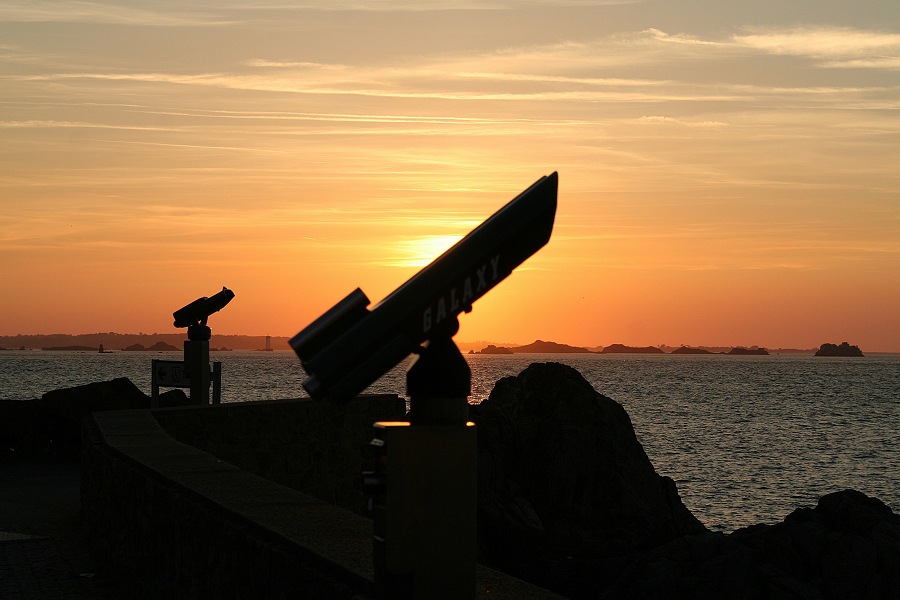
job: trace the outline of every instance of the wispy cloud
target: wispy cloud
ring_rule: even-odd
[[[753,30],[749,33],[732,37],[734,43],[742,47],[758,50],[771,54],[807,57],[818,60],[820,66],[835,68],[860,68],[893,69],[900,68],[900,34],[840,27],[819,27],[766,30]]]
[[[385,12],[412,12],[462,10],[510,10],[527,6],[557,7],[612,6],[618,5],[641,4],[648,0],[528,0],[524,2],[520,0],[463,0],[452,3],[441,0],[404,0],[400,1],[374,0],[317,0],[313,2],[269,2],[247,6],[253,10],[290,11],[302,10],[343,12],[354,11]]]
[[[694,121],[666,116],[654,115],[640,117],[638,120],[639,123],[648,124],[673,124],[687,127],[714,128],[726,127],[728,124],[721,121]]]
[[[233,22],[211,12],[198,12],[190,10],[170,10],[160,11],[121,4],[73,1],[55,2],[37,0],[15,1],[0,1],[0,22],[45,22],[68,23],[94,23],[139,26],[182,27],[214,26],[223,25]]]

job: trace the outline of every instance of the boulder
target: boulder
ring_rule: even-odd
[[[39,399],[23,401],[3,401],[0,406],[0,457],[9,460],[77,460],[80,452],[81,420],[93,412],[110,410],[150,408],[150,398],[126,378],[117,378],[110,381],[94,383],[47,392]],[[161,399],[161,405],[176,405],[181,401],[177,396],[165,394],[165,400]]]
[[[603,592],[603,600],[650,598],[709,600],[721,598],[807,600],[858,600],[900,598],[900,517],[878,500],[852,489],[823,496],[815,508],[799,508],[776,525],[756,525],[736,531],[729,535],[709,532],[679,539],[652,550],[627,567],[615,583]]]
[[[637,438],[624,407],[595,391],[575,369],[558,363],[534,363],[517,376],[500,379],[487,400],[472,409],[472,418],[478,425],[479,478],[479,529],[481,560],[523,578],[569,595],[586,586],[598,590],[617,576],[619,569],[637,554],[682,536],[707,531],[681,502],[674,481],[656,473]]]

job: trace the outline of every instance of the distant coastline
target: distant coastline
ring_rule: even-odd
[[[831,356],[864,356],[857,346],[852,346],[845,342],[839,345],[825,343],[818,348],[799,349],[791,348],[763,348],[756,346],[634,346],[618,343],[605,346],[588,347],[572,346],[552,341],[537,340],[527,345],[499,344],[492,342],[456,342],[464,353],[492,355],[513,354],[572,354],[576,353],[700,355],[709,354],[736,355],[772,355],[785,354]],[[95,352],[102,346],[105,353],[116,351],[181,351],[187,333],[122,334],[109,332],[86,334],[55,334],[0,336],[0,350],[9,351],[29,350]],[[230,335],[218,335],[214,333],[210,341],[211,351],[251,350],[257,351],[266,349],[266,336]],[[271,349],[277,351],[291,351],[287,336],[271,336]]]
[[[111,351],[181,351],[188,334],[184,331],[179,333],[121,334],[112,332],[84,334],[55,334],[0,336],[0,350],[32,350],[57,351],[98,352],[100,347],[104,347],[104,353]],[[265,350],[267,336],[225,335],[217,335],[214,331],[210,341],[211,351],[250,350]],[[276,350],[290,350],[287,337],[271,336],[271,349]]]
[[[538,354],[598,353],[605,354],[662,354],[685,355],[710,355],[714,354],[740,356],[764,356],[774,354],[819,355],[820,350],[814,349],[777,349],[771,350],[756,346],[746,347],[742,346],[728,347],[693,347],[683,346],[675,348],[667,346],[633,346],[617,343],[604,347],[589,348],[585,347],[576,347],[549,341],[537,340],[533,343],[521,346],[498,346],[490,343],[479,350],[470,349],[468,354],[485,354],[502,355],[531,353]],[[833,346],[825,343],[822,348]]]

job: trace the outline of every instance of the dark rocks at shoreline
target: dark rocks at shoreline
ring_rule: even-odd
[[[47,392],[40,399],[28,400],[0,400],[0,460],[11,462],[18,461],[76,461],[80,455],[81,433],[81,420],[93,412],[112,410],[137,409],[150,409],[150,397],[144,393],[127,378],[117,378],[110,381],[94,383]],[[160,406],[181,406],[189,404],[189,400],[181,389],[176,389],[160,394]]]
[[[845,341],[838,345],[827,343],[821,345],[819,350],[815,352],[815,356],[832,357],[864,357],[864,355],[858,346],[852,345]]]
[[[799,508],[777,525],[757,525],[726,534],[708,531],[684,506],[671,479],[657,474],[636,438],[630,419],[622,406],[595,391],[574,368],[554,363],[533,364],[518,376],[500,379],[488,399],[471,410],[471,418],[478,424],[479,458],[479,561],[576,600],[623,600],[635,598],[690,600],[746,599],[825,600],[900,598],[900,517],[884,504],[857,491],[847,490],[823,496],[815,508]]]
[[[499,380],[487,401],[470,410],[478,425],[479,461],[479,561],[577,600],[625,600],[630,598],[712,600],[739,598],[746,600],[827,600],[900,598],[900,517],[878,500],[851,489],[823,496],[815,508],[798,508],[776,525],[756,525],[727,534],[708,531],[683,504],[673,480],[656,473],[637,438],[624,407],[597,392],[574,368],[555,363],[537,363],[516,376]],[[78,461],[81,419],[92,411],[149,408],[149,398],[126,378],[49,392],[31,401],[0,401],[0,461]],[[184,405],[188,401],[180,389],[162,395],[162,406]],[[179,395],[182,405],[165,399]]]
[[[653,549],[624,569],[620,578],[601,595],[604,600],[622,600],[634,598],[664,598],[674,600],[717,600],[721,598],[807,600],[900,599],[900,517],[880,501],[851,489],[822,496],[815,508],[799,508],[776,525],[755,525],[730,534],[708,533],[685,537]]]
[[[621,568],[646,550],[683,536],[707,531],[682,503],[673,480],[657,475],[637,438],[624,407],[595,391],[574,368],[556,363],[534,363],[517,376],[499,380],[489,398],[471,410],[471,418],[478,424],[479,452],[479,531],[482,562],[571,597],[588,597],[614,582]]]
[[[653,346],[641,347],[634,347],[621,344],[612,344],[604,348],[601,353],[607,354],[614,353],[641,353],[646,354],[650,353],[655,354],[664,354],[665,352],[659,348]]]

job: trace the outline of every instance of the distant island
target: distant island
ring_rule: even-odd
[[[822,344],[819,350],[815,352],[815,356],[836,357],[863,357],[864,355],[858,346],[848,344],[848,342],[843,342],[839,345],[828,343]]]
[[[762,355],[765,356],[769,355],[769,352],[764,348],[753,348],[735,347],[726,354],[731,355],[754,356]]]
[[[651,346],[636,347],[617,343],[602,348],[598,351],[583,347],[578,347],[546,341],[538,340],[528,345],[507,347],[490,344],[478,351],[470,350],[468,354],[504,355],[530,353],[545,354],[589,353],[614,354],[662,354],[685,355],[710,355],[715,354],[741,356],[763,356],[770,355],[767,349],[754,346],[750,348],[740,347],[733,347],[727,351],[723,350],[715,352],[707,348],[682,346],[667,352],[659,347]],[[808,353],[812,353],[811,349]]]
[[[665,352],[659,348],[653,346],[641,347],[634,347],[616,343],[602,349],[602,353],[607,354],[615,353],[616,354],[632,354],[636,353],[649,354],[664,354]]]
[[[674,347],[666,345],[641,347],[622,344],[612,344],[606,347],[578,347],[551,341],[537,340],[530,344],[520,346],[508,343],[502,344],[486,340],[474,342],[456,341],[461,350],[470,354],[570,354],[579,353],[700,355],[704,354],[739,355],[798,354],[822,356],[864,356],[859,348],[844,342],[840,345],[824,344],[819,348],[800,349],[782,348],[771,349],[719,346],[686,346]],[[121,334],[112,332],[85,334],[53,334],[0,336],[0,350],[7,351],[43,350],[54,351],[97,352],[101,346],[104,354],[113,351],[180,351],[187,336],[186,330],[174,333],[157,333]],[[209,351],[260,350],[289,351],[288,337],[232,335],[220,335],[213,333]]]
[[[540,340],[534,342],[526,345],[509,348],[490,345],[478,352],[469,352],[473,354],[507,354],[530,353],[555,354],[588,353],[592,353],[592,351],[583,347],[576,347],[558,343]]]
[[[160,341],[149,347],[145,347],[141,344],[135,344],[128,346],[123,349],[125,351],[137,351],[141,352],[148,351],[178,351],[182,349]]]
[[[670,353],[673,354],[683,354],[690,355],[711,354],[715,354],[708,349],[702,348],[697,348],[685,346],[681,346]]]
[[[502,354],[509,355],[514,354],[513,350],[509,348],[505,347],[500,347],[493,345],[488,345],[488,346],[479,351],[471,350],[468,354],[493,354],[497,355]]]
[[[147,347],[143,351],[157,351],[153,344],[160,342],[170,345],[168,350],[182,350],[184,341],[188,339],[186,330],[169,333],[147,333],[123,334],[112,332],[81,334],[45,334],[0,336],[0,348],[24,350],[34,349],[87,351],[97,352],[102,343],[106,351],[120,351],[139,345]],[[235,350],[255,350],[265,347],[267,336],[227,335],[216,334],[214,330],[210,342],[211,349],[216,347],[220,351]],[[270,336],[272,350],[290,350],[287,337]],[[142,351],[135,347],[133,351]]]

